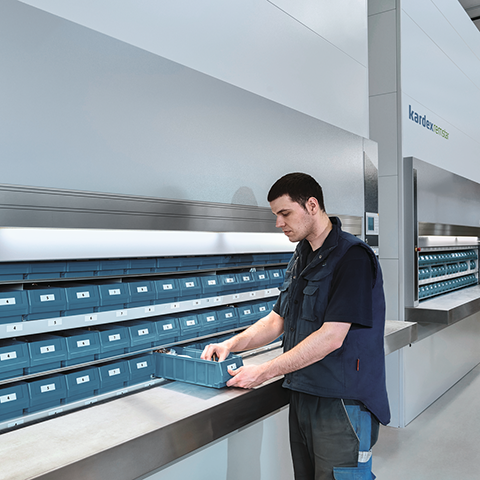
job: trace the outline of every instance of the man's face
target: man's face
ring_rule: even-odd
[[[288,237],[291,242],[297,242],[308,237],[314,231],[314,216],[307,210],[298,203],[293,201],[289,195],[284,195],[270,202],[271,210],[276,216],[276,227],[281,228],[284,234]]]

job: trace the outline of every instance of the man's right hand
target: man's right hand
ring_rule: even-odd
[[[202,353],[200,358],[204,360],[215,360],[214,355],[216,355],[216,359],[220,362],[224,360],[229,356],[230,350],[226,347],[224,343],[217,344],[210,344],[205,347]]]

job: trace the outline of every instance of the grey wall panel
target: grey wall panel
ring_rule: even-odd
[[[0,78],[0,158],[6,167],[2,172],[1,182],[7,184],[209,202],[267,207],[266,194],[271,184],[280,176],[291,171],[305,171],[315,176],[324,187],[328,212],[363,215],[363,161],[362,138],[264,98],[132,46],[12,0],[5,0],[0,5],[0,55],[4,74]]]

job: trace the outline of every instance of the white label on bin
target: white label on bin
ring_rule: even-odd
[[[62,325],[62,319],[49,319],[48,322],[48,326],[50,327],[55,326]]]
[[[249,309],[245,310],[244,309],[244,314],[247,315],[251,314],[251,310]]]
[[[117,369],[113,369],[108,371],[108,375],[111,376],[119,375],[121,373],[120,368],[115,368]]]
[[[173,285],[171,284],[163,284],[163,289],[166,290],[171,290],[173,289]]]
[[[110,289],[109,288],[108,293],[110,296],[116,295],[120,295],[121,294],[121,290],[119,289]]]
[[[195,320],[187,320],[186,323],[187,326],[192,326],[196,324]]]
[[[148,365],[149,364],[145,361],[146,362],[141,362],[136,364],[138,370],[139,369],[146,368]]]
[[[54,391],[56,389],[56,385],[53,383],[54,384],[43,385],[40,387],[41,393],[45,393],[50,391]]]
[[[149,330],[147,329],[140,329],[142,330],[138,330],[138,335],[141,336],[149,334]]]
[[[280,276],[278,272],[274,272],[273,275],[274,278],[278,278]]]
[[[43,354],[48,353],[55,352],[55,345],[48,345],[50,346],[46,346],[40,347],[40,353]]]
[[[90,379],[89,375],[84,375],[86,376],[78,377],[76,379],[76,383],[78,384],[87,383],[91,380]]]
[[[233,313],[229,312],[225,314],[225,318],[231,318],[233,317]]]
[[[249,281],[250,281],[250,277],[248,276],[243,276],[243,281],[246,281],[244,282]]]
[[[234,278],[230,277],[226,279],[226,283],[232,283],[236,280]]]
[[[185,284],[187,288],[190,288],[195,286],[195,283],[193,282],[186,282],[186,284]]]
[[[259,274],[258,277],[261,281],[262,280],[266,278],[265,274]]]
[[[84,340],[77,341],[77,347],[79,348],[87,346],[90,346],[90,340],[88,339]]]
[[[85,321],[96,321],[97,319],[97,315],[88,315],[85,317]]]
[[[77,299],[90,298],[90,292],[86,291],[87,292],[78,292],[76,293]]]
[[[235,370],[237,369],[237,365],[235,364],[229,364],[231,365],[227,365],[227,370]]]
[[[115,341],[120,340],[121,337],[120,334],[113,334],[115,335],[110,335],[108,336],[108,340],[111,342]]]
[[[23,325],[21,324],[7,324],[6,330],[7,332],[11,332],[22,331],[23,329]]]
[[[148,292],[148,288],[147,286],[143,286],[141,287],[137,287],[137,292],[140,293]]]
[[[265,306],[261,306],[259,309],[260,312],[262,312],[266,311],[266,307]]]
[[[208,285],[212,286],[210,285],[215,285],[217,284],[216,280],[208,280],[207,284],[208,282]]]
[[[54,294],[50,294],[48,295],[41,295],[40,297],[40,301],[43,302],[53,301],[55,300],[55,296]]]
[[[14,298],[2,298],[4,299],[0,299],[0,306],[7,305],[15,305],[16,303],[16,299]]]
[[[11,394],[5,395],[4,396],[0,396],[0,403],[4,403],[17,400],[16,392]]]
[[[17,352],[15,351],[10,352],[1,354],[0,355],[0,361],[10,360],[13,359],[17,358]]]
[[[207,322],[215,321],[215,316],[209,316],[207,317],[206,318]]]
[[[164,325],[163,326],[163,330],[169,330],[173,329],[173,325],[171,324],[166,324]]]
[[[116,314],[117,317],[127,316],[127,311],[125,310],[119,310],[121,311],[117,311]]]

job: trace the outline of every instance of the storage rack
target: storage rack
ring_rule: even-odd
[[[0,263],[0,430],[6,429],[154,385],[160,381],[155,376],[155,363],[150,355],[153,350],[174,345],[197,343],[210,337],[231,334],[246,327],[272,309],[291,251],[269,253],[237,253],[217,255],[194,255],[133,258],[89,258],[46,261],[10,261]],[[47,354],[53,354],[49,362],[43,361]]]

